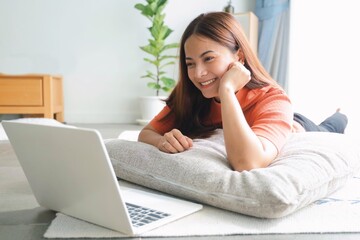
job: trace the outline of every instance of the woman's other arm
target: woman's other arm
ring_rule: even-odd
[[[191,148],[193,144],[192,139],[184,135],[177,129],[173,129],[163,135],[159,134],[149,123],[141,130],[138,139],[138,141],[146,143],[152,145],[156,147],[160,150],[164,152],[171,153],[177,153],[182,152]]]

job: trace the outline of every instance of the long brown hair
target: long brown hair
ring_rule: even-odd
[[[171,111],[164,119],[171,115],[175,115],[175,128],[179,129],[184,134],[191,137],[202,137],[207,135],[219,126],[212,124],[204,125],[204,119],[209,113],[212,99],[208,99],[203,96],[200,90],[198,90],[189,78],[185,59],[186,57],[184,47],[186,40],[192,35],[196,35],[208,38],[226,47],[234,53],[241,49],[244,55],[244,66],[251,72],[251,79],[245,87],[252,89],[255,88],[260,88],[267,85],[276,83],[267,72],[261,64],[255,53],[251,49],[242,28],[235,18],[231,14],[224,12],[210,12],[201,14],[190,23],[185,30],[181,38],[179,58],[179,78],[176,86],[165,103],[170,107]]]

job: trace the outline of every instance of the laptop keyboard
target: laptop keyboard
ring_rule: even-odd
[[[169,216],[170,216],[170,214],[155,210],[128,203],[126,203],[127,208],[133,225],[135,227],[139,227]]]

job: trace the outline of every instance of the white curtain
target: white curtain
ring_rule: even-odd
[[[258,53],[260,60],[266,69],[275,80],[287,91],[288,89],[288,66],[289,32],[289,28],[290,14],[289,9],[290,0],[256,0],[256,6],[255,13],[259,20],[259,30]]]

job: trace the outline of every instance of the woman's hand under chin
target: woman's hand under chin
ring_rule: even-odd
[[[236,92],[244,87],[251,79],[251,74],[249,70],[241,63],[237,61],[229,65],[229,69],[225,72],[220,81],[219,90],[219,95],[221,100],[221,95],[224,90],[234,92],[232,93]]]

